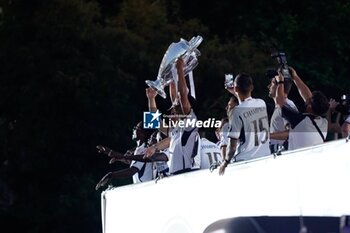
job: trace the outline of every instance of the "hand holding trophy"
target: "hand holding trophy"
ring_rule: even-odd
[[[175,42],[171,43],[164,55],[158,71],[157,79],[154,81],[147,80],[145,81],[147,85],[157,91],[157,93],[165,99],[166,95],[164,88],[170,84],[173,80],[172,70],[175,68],[177,60],[181,57],[184,61],[184,74],[185,76],[191,72],[198,64],[198,60],[197,57],[200,56],[200,51],[196,48],[199,46],[203,39],[201,36],[197,36],[188,41],[181,38],[179,42],[175,43]]]

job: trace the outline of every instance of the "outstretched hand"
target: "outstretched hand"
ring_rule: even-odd
[[[106,155],[111,156],[112,150],[109,148],[101,145],[97,145],[96,147],[98,151],[98,153],[108,154]]]
[[[95,188],[95,190],[97,190],[103,186],[104,186],[111,180],[112,176],[112,172],[110,172],[106,174],[98,183]]]
[[[149,87],[147,88],[146,89],[146,95],[148,99],[151,99],[156,97],[157,95],[157,91],[150,87]]]
[[[340,103],[338,102],[336,102],[335,99],[331,98],[329,102],[329,109],[331,112],[335,111],[336,106]]]
[[[144,158],[148,158],[152,157],[152,155],[156,152],[156,148],[153,146],[151,146],[147,148],[144,155]]]
[[[126,160],[124,157],[124,156],[132,154],[132,151],[128,150],[124,155],[118,152],[116,152],[109,148],[101,145],[96,146],[98,153],[102,153],[108,155],[108,157],[111,157],[109,164],[115,163],[116,161],[120,161],[124,163],[129,165],[131,162],[130,160]]]

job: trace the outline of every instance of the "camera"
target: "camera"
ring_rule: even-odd
[[[232,89],[234,87],[233,84],[234,81],[233,76],[232,74],[225,74],[225,80],[224,85],[226,89]]]
[[[336,110],[340,112],[344,115],[350,115],[350,94],[345,94],[341,96],[341,104],[339,104],[336,108]]]
[[[287,64],[286,54],[283,52],[275,52],[277,53],[272,53],[271,56],[272,58],[276,58],[279,65],[279,66],[277,70],[281,72],[285,79],[291,79],[291,75]]]

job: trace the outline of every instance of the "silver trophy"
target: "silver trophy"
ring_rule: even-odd
[[[181,38],[179,42],[175,43],[175,42],[171,43],[163,57],[162,61],[160,65],[156,81],[145,80],[146,84],[157,91],[157,93],[165,99],[166,95],[164,88],[170,84],[173,80],[172,74],[172,70],[175,68],[177,60],[181,57],[184,61],[184,74],[185,76],[191,72],[198,64],[198,60],[197,57],[201,55],[199,50],[196,48],[199,46],[203,39],[201,36],[197,36],[188,41]]]

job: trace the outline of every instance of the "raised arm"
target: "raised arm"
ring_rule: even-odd
[[[284,88],[284,77],[281,72],[277,72],[279,73],[279,75],[274,77],[276,77],[277,86],[276,91],[276,104],[281,107],[285,104],[286,100]]]
[[[156,102],[155,99],[157,95],[156,89],[155,91],[153,88],[149,87],[150,88],[146,88],[146,94],[148,101],[148,107],[150,112],[156,112],[157,108]]]
[[[172,104],[176,103],[174,102],[177,101],[177,91],[176,84],[173,80],[169,85],[169,91]]]
[[[192,108],[188,98],[188,90],[184,74],[184,63],[183,59],[179,58],[176,65],[177,70],[178,74],[178,87],[180,95],[180,99],[183,113],[187,115],[188,114],[190,113],[191,109]]]
[[[155,100],[157,95],[157,91],[150,87],[148,88],[146,88],[146,94],[148,101],[148,107],[150,112],[156,112],[158,110],[157,105]],[[164,127],[162,123],[159,130],[166,135],[168,134],[168,132],[167,128]]]
[[[289,67],[289,69],[291,73],[292,78],[295,84],[298,89],[299,93],[305,102],[310,98],[312,97],[312,94],[309,88],[308,87],[297,74],[295,70],[291,67]]]

